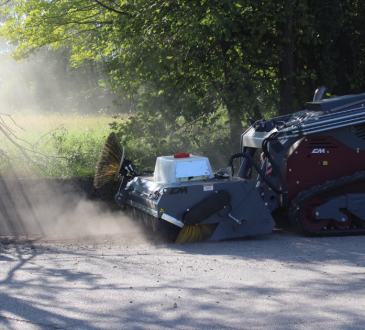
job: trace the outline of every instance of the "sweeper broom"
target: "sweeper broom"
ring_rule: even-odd
[[[309,236],[329,236],[365,233],[365,94],[343,96],[334,98],[322,99],[326,88],[322,87],[316,91],[313,102],[307,102],[307,109],[293,114],[255,121],[241,137],[241,150],[229,159],[227,168],[214,173],[207,158],[184,153],[158,157],[153,175],[135,172],[135,166],[128,160],[114,133],[110,135],[104,147],[95,178],[95,187],[100,187],[109,180],[121,178],[120,190],[115,197],[116,202],[133,217],[160,234],[181,243],[206,240],[219,240],[271,233],[275,225],[272,214],[276,210],[288,210],[289,220]],[[236,177],[234,173],[233,160],[240,158],[240,167]],[[254,153],[261,153],[261,163],[255,162]],[[253,178],[253,167],[258,172],[257,178]]]

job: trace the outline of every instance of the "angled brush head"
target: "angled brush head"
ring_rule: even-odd
[[[108,137],[103,147],[102,151],[101,156],[97,165],[97,169],[95,174],[94,183],[94,188],[100,188],[108,182],[114,180],[117,176],[119,172],[122,158],[123,158],[123,150],[115,133],[113,131]]]
[[[211,237],[211,236],[216,228],[217,224],[205,224],[207,225],[202,225],[184,226],[179,233],[179,234],[175,242],[176,243],[187,243],[200,242]]]

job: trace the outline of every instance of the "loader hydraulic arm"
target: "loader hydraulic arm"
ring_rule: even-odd
[[[237,175],[239,177],[245,179],[252,179],[252,163],[245,157],[242,162],[241,166]],[[253,158],[255,153],[257,149],[255,148],[251,148],[245,147],[243,151],[243,152],[248,154],[249,155]]]

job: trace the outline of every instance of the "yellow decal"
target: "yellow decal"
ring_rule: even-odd
[[[214,189],[213,184],[207,184],[209,185],[204,185],[203,188],[204,191],[213,191]]]
[[[160,212],[160,213],[164,213],[165,212],[161,207]]]
[[[328,165],[328,161],[323,161],[323,165]]]

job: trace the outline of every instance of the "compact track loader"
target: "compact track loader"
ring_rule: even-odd
[[[349,95],[322,100],[325,88],[321,87],[316,91],[313,102],[307,102],[307,109],[293,114],[255,121],[241,137],[241,150],[230,158],[227,168],[214,173],[207,158],[186,154],[158,157],[153,176],[137,175],[131,162],[122,157],[117,172],[122,178],[119,192],[115,196],[116,202],[132,216],[157,232],[180,242],[199,240],[218,240],[265,234],[270,233],[276,225],[271,213],[276,210],[287,210],[290,221],[300,228],[305,234],[313,236],[327,236],[365,233],[365,94]],[[240,158],[240,168],[234,177],[233,160]],[[255,153],[261,153],[261,164],[254,159]],[[259,175],[253,178],[253,166]],[[195,239],[188,238],[195,235]]]

